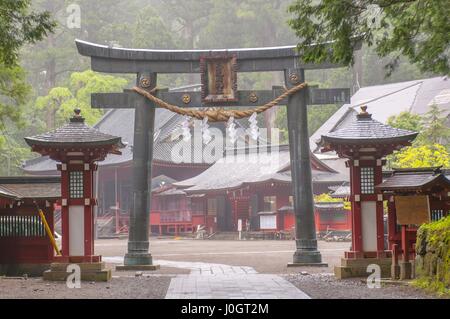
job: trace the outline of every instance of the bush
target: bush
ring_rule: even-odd
[[[416,251],[417,256],[416,261],[416,278],[415,285],[422,288],[436,292],[441,295],[450,296],[450,216],[435,222],[422,225],[419,229],[417,234]]]

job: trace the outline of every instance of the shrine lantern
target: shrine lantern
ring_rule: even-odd
[[[109,153],[120,154],[119,148],[124,147],[119,137],[103,133],[86,125],[79,109],[75,109],[75,113],[68,123],[55,131],[27,138],[24,139],[33,151],[49,157],[58,162],[57,168],[61,173],[61,198],[62,256],[56,256],[55,261],[62,263],[99,263],[102,257],[94,255],[94,220],[93,215],[96,202],[94,190],[94,173],[97,169],[96,162],[104,160]]]
[[[346,252],[341,266],[335,268],[335,273],[338,278],[361,276],[367,276],[367,266],[374,263],[381,267],[382,274],[390,275],[390,253],[385,246],[383,208],[383,194],[374,186],[382,182],[382,166],[384,165],[386,156],[403,147],[411,145],[418,133],[406,130],[394,128],[374,120],[367,110],[367,106],[362,106],[361,111],[353,121],[336,129],[321,137],[319,144],[322,152],[335,151],[339,157],[347,158],[346,165],[350,170],[350,198],[352,209],[352,243],[351,250]]]

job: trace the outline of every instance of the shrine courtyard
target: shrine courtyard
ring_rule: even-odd
[[[165,238],[151,238],[150,245],[155,264],[161,265],[160,270],[139,272],[131,271],[113,271],[113,279],[108,283],[92,282],[82,282],[80,289],[68,289],[65,282],[47,282],[39,278],[16,277],[12,278],[0,277],[0,298],[145,298],[152,299],[175,298],[256,298],[260,297],[269,298],[369,298],[437,298],[411,286],[403,284],[382,283],[381,288],[368,289],[365,279],[357,279],[335,280],[333,273],[333,266],[338,264],[343,253],[351,245],[346,242],[329,242],[319,241],[319,248],[328,267],[311,267],[291,268],[285,267],[292,257],[292,252],[295,248],[295,242],[286,240],[265,240],[243,241],[221,240],[201,240]],[[103,256],[108,268],[114,269],[115,265],[123,263],[123,257],[127,247],[127,239],[104,239],[95,241],[96,251]]]

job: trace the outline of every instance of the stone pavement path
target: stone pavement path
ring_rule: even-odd
[[[288,281],[277,275],[267,274],[259,274],[252,267],[238,266],[233,266],[221,264],[194,262],[183,262],[162,260],[158,260],[154,263],[164,266],[188,269],[192,272],[188,275],[178,275],[172,279],[167,293],[165,298],[168,299],[308,299],[311,298]],[[112,263],[123,262],[122,257],[104,257],[103,260]]]

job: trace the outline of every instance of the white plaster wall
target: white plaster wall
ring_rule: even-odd
[[[377,251],[377,235],[376,212],[376,201],[362,201],[361,204],[362,233],[363,251]]]
[[[84,256],[84,206],[69,206],[69,256]]]

